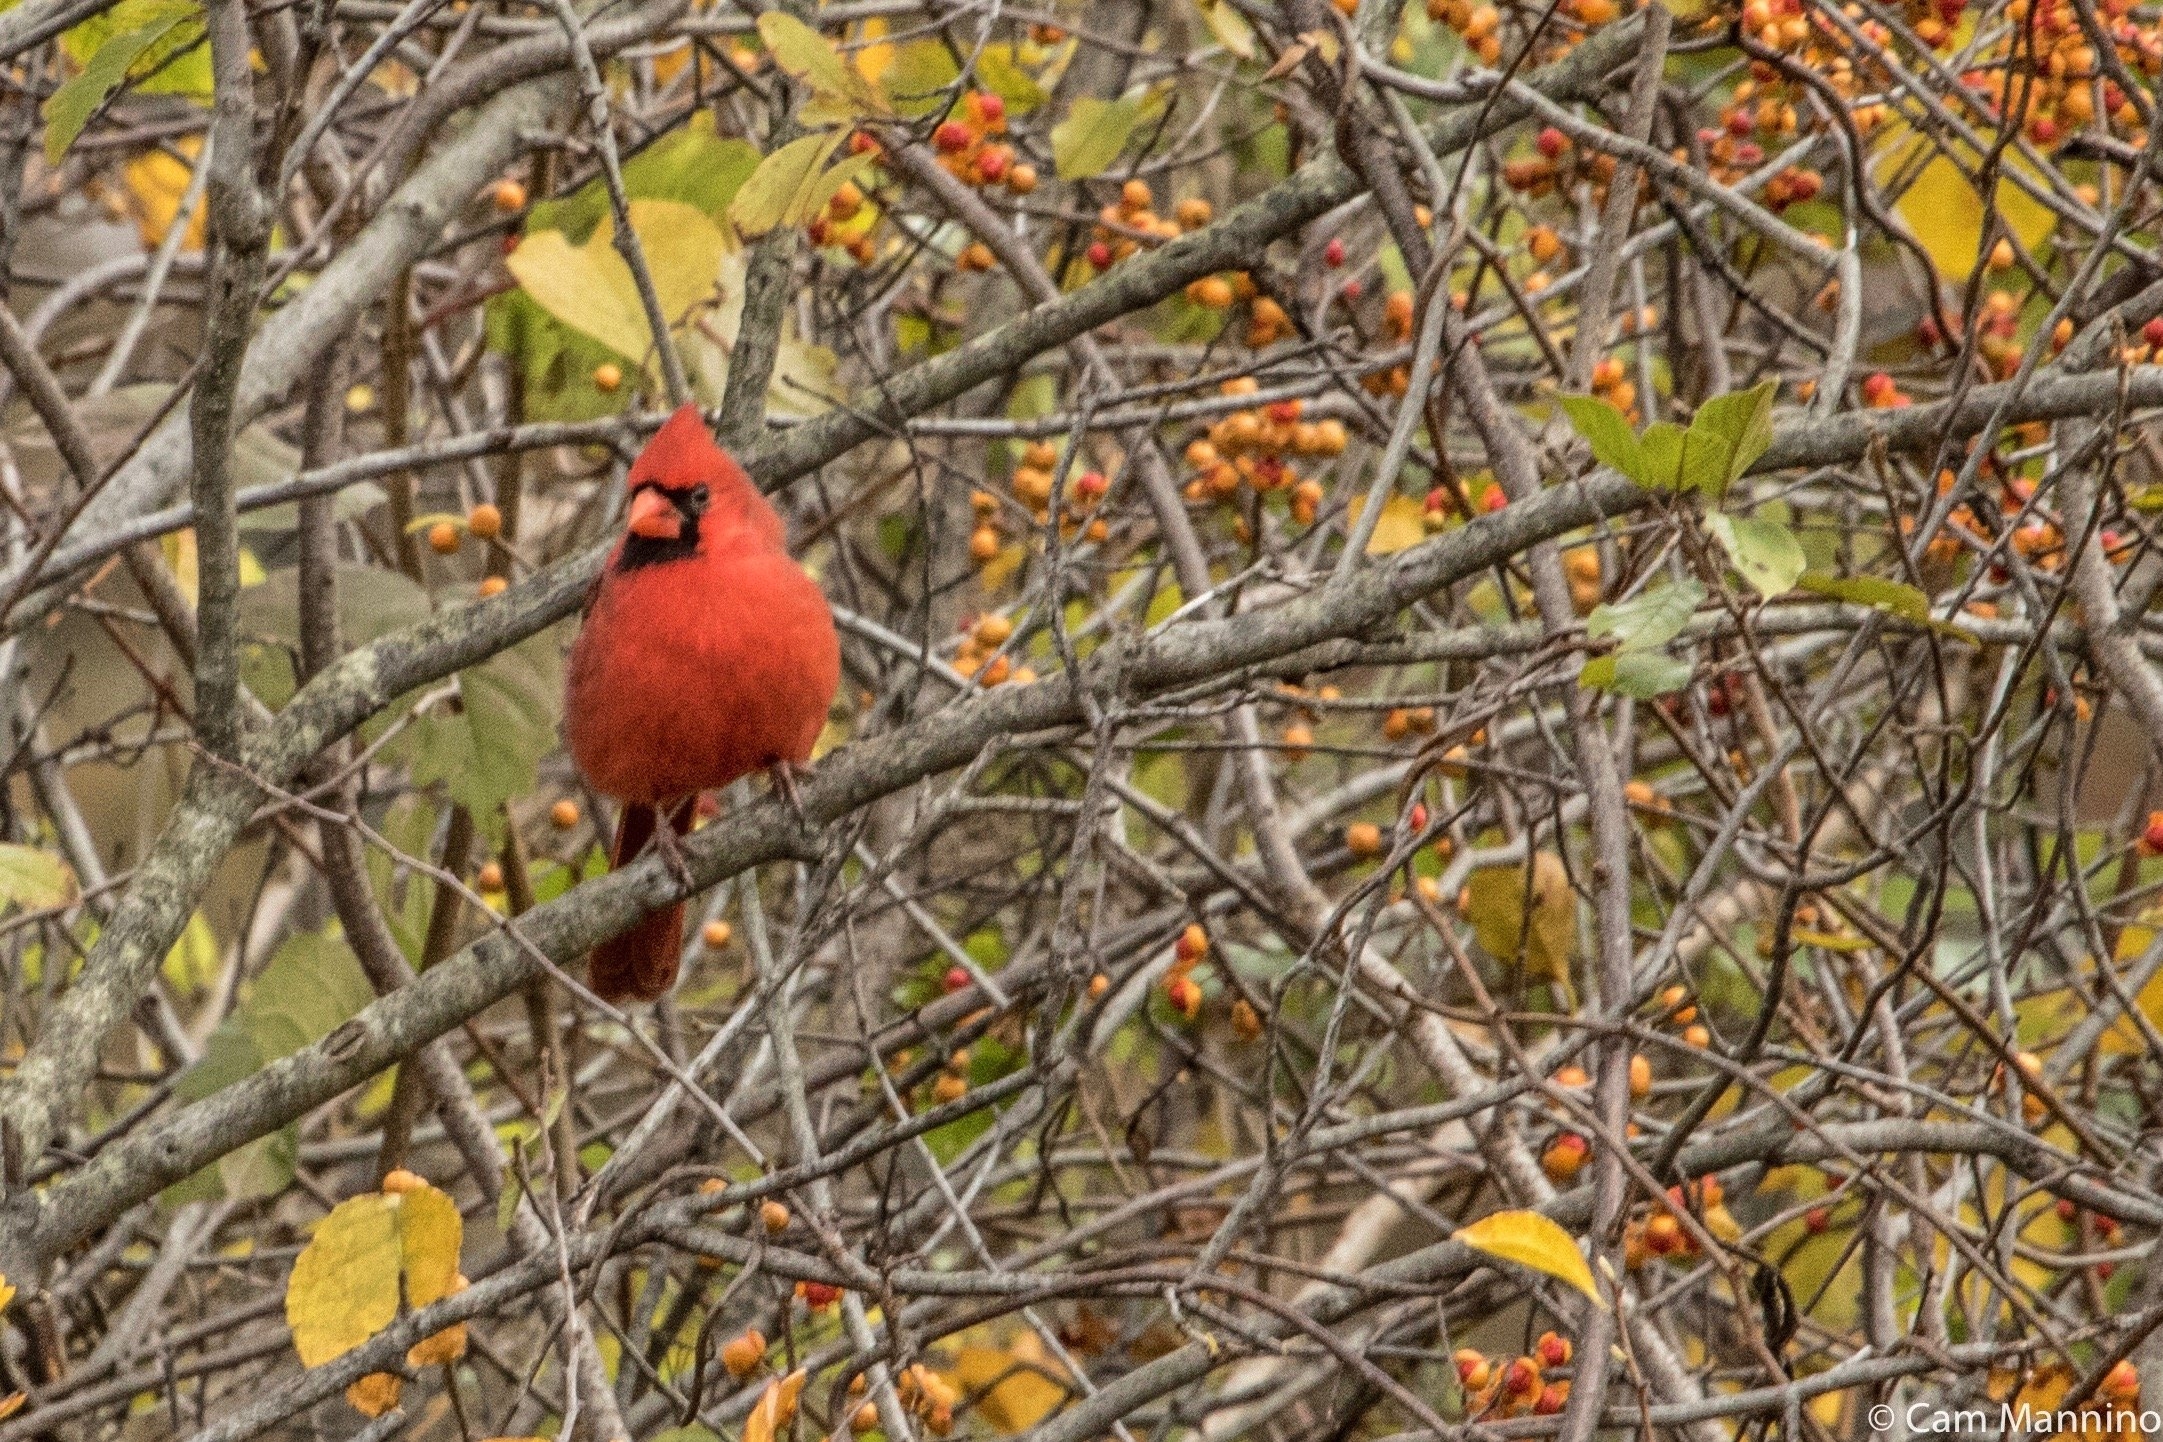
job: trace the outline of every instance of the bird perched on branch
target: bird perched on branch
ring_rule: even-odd
[[[819,586],[787,553],[783,521],[735,461],[713,441],[695,407],[686,404],[664,424],[629,468],[625,529],[593,590],[568,666],[564,727],[571,756],[594,789],[623,803],[611,856],[612,868],[628,864],[651,842],[688,879],[675,837],[689,830],[698,795],[765,768],[790,789],[788,769],[808,761],[839,682],[839,651],[830,608]],[[674,983],[680,958],[683,904],[651,914],[594,950],[589,962],[590,986],[605,1000],[658,998]]]

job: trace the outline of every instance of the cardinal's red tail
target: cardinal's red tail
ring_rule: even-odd
[[[594,948],[589,960],[589,985],[598,996],[607,1001],[658,999],[669,991],[678,973],[685,906],[680,902],[648,914],[628,930]],[[622,809],[611,855],[612,870],[634,860],[652,838],[658,818],[654,806],[627,803]],[[678,836],[689,832],[694,813],[695,798],[686,798],[670,813],[670,824]]]

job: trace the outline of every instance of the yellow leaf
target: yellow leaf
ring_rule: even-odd
[[[978,573],[980,587],[987,592],[997,590],[1019,569],[1028,556],[1028,548],[1016,541],[1005,546],[990,560],[984,563]]]
[[[976,1410],[998,1431],[1011,1435],[1030,1431],[1054,1412],[1069,1398],[1069,1388],[1053,1378],[1063,1376],[1065,1371],[1047,1358],[1041,1338],[1033,1331],[1023,1331],[1008,1348],[962,1347],[949,1375],[962,1391],[979,1398]]]
[[[1469,878],[1460,907],[1482,949],[1505,966],[1522,964],[1529,976],[1540,981],[1566,980],[1578,937],[1577,902],[1560,856],[1541,850],[1526,865],[1503,865],[1476,869]]]
[[[1952,155],[1940,154],[1929,160],[1895,206],[1948,282],[1960,283],[1972,273],[1984,250],[1984,200],[1961,167],[1973,170],[1978,157],[1958,146]],[[2055,224],[2055,214],[2009,180],[2000,180],[1994,190],[2000,216],[2025,247],[2032,249],[2048,236]],[[1917,135],[1890,145],[1878,171],[1882,182],[1905,170],[1931,141]],[[2008,157],[2006,164],[2023,164],[2016,158]]]
[[[769,1382],[745,1421],[740,1442],[773,1442],[794,1417],[798,1399],[807,1378],[806,1370],[800,1368],[783,1378]]]
[[[1374,530],[1366,546],[1366,555],[1385,555],[1397,553],[1419,543],[1426,538],[1423,509],[1419,502],[1408,496],[1393,494],[1385,500]],[[1348,509],[1348,522],[1356,523],[1364,506],[1364,496],[1352,499]]]
[[[1534,1211],[1514,1210],[1493,1213],[1456,1232],[1452,1239],[1480,1252],[1542,1272],[1575,1287],[1598,1304],[1603,1305],[1590,1270],[1574,1239],[1555,1222]]]
[[[462,1223],[454,1201],[443,1192],[424,1183],[400,1193],[367,1193],[338,1204],[321,1222],[295,1263],[286,1294],[286,1313],[296,1349],[305,1366],[317,1367],[367,1341],[397,1318],[402,1293],[415,1309],[449,1295],[457,1282]]]
[[[645,362],[651,350],[651,333],[634,277],[614,245],[613,221],[606,216],[583,245],[573,246],[560,230],[544,230],[525,237],[506,260],[506,266],[530,296],[550,314],[634,362]],[[632,229],[639,237],[663,316],[672,329],[682,325],[699,306],[714,298],[722,261],[731,244],[719,226],[694,206],[674,201],[643,199],[630,202]]]
[[[205,989],[218,975],[221,957],[215,936],[205,916],[198,910],[190,918],[180,937],[165,957],[162,969],[167,981],[184,994]]]
[[[152,147],[126,166],[123,176],[145,247],[158,247],[177,216],[192,174],[191,166],[160,147]],[[182,249],[200,252],[206,240],[207,206],[198,203],[183,237]],[[179,136],[171,145],[192,160],[201,149],[200,135]]]
[[[16,1391],[0,1399],[0,1421],[18,1412],[27,1400],[27,1393],[20,1391]]]
[[[875,16],[865,20],[859,36],[866,43],[855,54],[856,69],[866,82],[875,87],[882,86],[885,77],[895,62],[896,46],[885,39],[889,32],[888,21],[882,16]]]
[[[1250,22],[1227,0],[1196,0],[1206,23],[1217,42],[1240,60],[1252,60],[1256,53],[1256,37]]]
[[[785,12],[769,11],[757,17],[758,32],[779,68],[806,84],[829,106],[855,117],[887,110],[883,95],[868,77],[846,65],[833,45],[815,29]]]
[[[824,164],[842,138],[837,130],[802,137],[765,157],[731,200],[727,215],[742,236],[753,237],[775,229],[802,226],[814,219],[844,183],[868,171],[876,160],[876,153],[852,155],[829,169]]]
[[[6,1306],[12,1299],[16,1293],[15,1287],[6,1281],[4,1276],[0,1276],[0,1310],[4,1310]]]
[[[2156,940],[2156,923],[2163,922],[2163,916],[2145,911],[2138,922],[2125,926],[2120,932],[2114,952],[2114,961],[2121,967],[2136,960]],[[2129,1017],[2120,1013],[2099,1040],[2100,1050],[2113,1055],[2138,1055],[2147,1052],[2147,1042],[2140,1027]],[[2163,972],[2158,972],[2142,989],[2134,1001],[2140,1011],[2152,1024],[2163,1026]],[[2085,1011],[2085,1005],[2069,990],[2052,993],[2068,1016]]]

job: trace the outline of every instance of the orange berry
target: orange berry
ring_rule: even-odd
[[[379,1372],[367,1374],[346,1388],[345,1396],[348,1403],[365,1417],[376,1418],[397,1405],[402,1387],[401,1379],[395,1374]]]
[[[494,539],[502,533],[502,513],[495,504],[483,503],[472,508],[468,514],[466,524],[467,531],[476,538],[484,541]]]
[[[591,376],[594,387],[604,393],[612,393],[619,389],[622,383],[623,375],[620,366],[612,362],[605,362],[595,367]]]
[[[425,1189],[428,1185],[425,1179],[410,1170],[399,1168],[386,1173],[379,1185],[382,1192],[387,1195],[403,1195]]]
[[[968,1090],[967,1078],[948,1072],[940,1073],[934,1083],[933,1094],[936,1102],[943,1105],[956,1101],[965,1096]]]
[[[578,825],[581,815],[580,807],[576,801],[567,798],[556,801],[550,809],[550,820],[558,830],[568,830]]]
[[[1208,932],[1198,923],[1189,923],[1176,941],[1174,950],[1175,958],[1178,962],[1191,966],[1207,954],[1209,947]]]
[[[1371,822],[1356,822],[1346,827],[1344,835],[1345,845],[1354,858],[1364,860],[1379,856],[1383,850],[1383,839],[1379,826]]]
[[[1108,991],[1110,987],[1110,980],[1108,976],[1102,973],[1095,973],[1090,978],[1088,985],[1088,993],[1091,1000],[1100,1000]]]
[[[496,210],[504,214],[513,214],[524,209],[527,203],[528,195],[524,185],[513,179],[506,178],[498,181],[491,189],[491,201]]]
[[[483,864],[476,875],[476,888],[485,892],[501,891],[504,885],[504,875],[500,864],[493,859]]]
[[[1179,224],[1186,230],[1194,230],[1210,224],[1213,214],[1213,208],[1208,200],[1195,197],[1180,201],[1175,212]]]
[[[1242,998],[1234,1002],[1230,1015],[1231,1026],[1235,1036],[1244,1041],[1256,1040],[1262,1033],[1263,1025],[1260,1016],[1249,1002]]]
[[[1632,1098],[1641,1099],[1650,1094],[1653,1082],[1653,1070],[1649,1059],[1642,1054],[1634,1054],[1629,1063],[1629,1089]]]
[[[732,927],[728,921],[717,919],[705,923],[701,930],[701,942],[707,949],[717,951],[726,947],[732,937]]]
[[[989,526],[979,526],[972,533],[970,543],[970,554],[977,562],[987,562],[997,556],[1001,548],[1000,537],[997,530]]]
[[[476,588],[477,598],[485,600],[501,594],[508,588],[508,580],[501,576],[490,576],[483,579]]]
[[[759,1330],[753,1327],[733,1338],[722,1347],[720,1355],[724,1366],[732,1377],[740,1380],[751,1375],[762,1365],[768,1348],[767,1340]]]
[[[1311,751],[1314,741],[1312,729],[1305,724],[1296,722],[1286,726],[1282,736],[1282,746],[1289,760],[1303,760]]]
[[[1564,1133],[1556,1138],[1543,1153],[1541,1160],[1542,1168],[1551,1182],[1558,1186],[1566,1185],[1578,1175],[1587,1160],[1589,1149],[1586,1139],[1574,1133]]]
[[[1121,191],[1121,206],[1132,213],[1146,210],[1152,202],[1152,192],[1150,186],[1143,180],[1136,178],[1125,181]]]
[[[448,555],[458,551],[462,543],[462,532],[455,523],[448,521],[439,521],[428,527],[427,540],[431,550],[439,554]]]
[[[791,1221],[791,1215],[787,1206],[778,1200],[770,1198],[762,1202],[759,1213],[762,1225],[768,1234],[777,1234],[787,1229]]]
[[[1019,195],[1026,195],[1031,193],[1037,188],[1039,177],[1034,165],[1024,164],[1014,164],[1007,172],[1006,183],[1009,189]]]

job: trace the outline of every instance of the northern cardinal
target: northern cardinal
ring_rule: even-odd
[[[695,406],[684,405],[654,435],[628,471],[625,529],[594,588],[568,667],[564,726],[571,756],[594,789],[623,803],[611,857],[612,868],[629,864],[651,840],[682,870],[674,839],[689,829],[698,795],[764,768],[785,768],[807,762],[839,682],[839,650],[830,608],[819,586],[787,553],[783,522],[736,462],[711,439]],[[589,985],[605,1000],[658,998],[673,985],[680,959],[683,905],[661,909],[593,951],[589,963]]]

